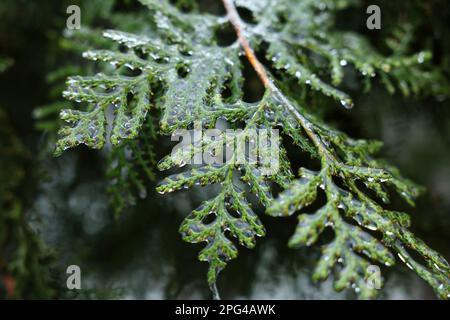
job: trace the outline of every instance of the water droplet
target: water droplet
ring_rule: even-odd
[[[418,63],[422,64],[423,62],[424,64],[425,58],[425,53],[421,52],[418,57]]]
[[[402,261],[404,264],[406,262],[405,258],[402,254],[398,253],[398,256]]]
[[[142,188],[139,193],[139,197],[142,199],[145,199],[147,196],[147,190],[144,188]]]
[[[438,270],[442,272],[443,270],[435,263],[434,262],[434,267]]]
[[[231,66],[235,65],[234,64],[234,63],[231,59],[227,58],[225,58],[225,62]]]
[[[350,99],[342,99],[340,102],[343,107],[347,109],[349,109],[353,108],[354,105],[352,100]]]

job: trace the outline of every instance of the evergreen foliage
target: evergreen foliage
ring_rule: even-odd
[[[427,65],[432,55],[427,51],[411,53],[394,40],[391,55],[383,56],[363,37],[355,33],[335,30],[335,15],[356,1],[306,0],[223,0],[228,16],[216,16],[200,12],[192,1],[181,1],[173,5],[166,1],[140,0],[150,11],[149,29],[133,33],[117,30],[105,30],[102,36],[118,44],[105,49],[90,49],[82,55],[89,60],[108,63],[113,67],[91,76],[69,77],[63,97],[82,104],[81,108],[61,110],[60,116],[68,124],[61,129],[55,153],[59,155],[68,149],[82,144],[97,150],[112,145],[110,175],[127,193],[112,191],[119,211],[128,203],[132,203],[131,184],[143,193],[145,188],[133,168],[140,167],[148,177],[153,177],[151,170],[153,156],[148,140],[156,136],[152,125],[156,111],[160,113],[159,128],[162,134],[169,135],[180,129],[192,129],[200,118],[204,128],[215,128],[218,120],[225,120],[230,128],[243,129],[236,135],[244,137],[261,128],[281,128],[280,153],[263,155],[269,159],[280,156],[280,170],[275,174],[265,175],[266,168],[260,164],[236,164],[237,153],[223,165],[191,166],[184,172],[169,176],[158,185],[157,191],[163,194],[194,186],[220,185],[220,189],[216,196],[204,202],[183,221],[180,230],[185,242],[206,243],[198,258],[209,263],[208,282],[217,297],[215,285],[218,275],[239,252],[233,238],[241,245],[251,248],[255,246],[257,238],[265,235],[265,229],[249,201],[251,195],[257,196],[269,216],[286,217],[298,213],[298,226],[288,245],[294,248],[313,245],[327,227],[334,231],[334,239],[325,245],[312,278],[322,280],[334,274],[336,291],[352,287],[361,298],[374,298],[378,291],[367,286],[368,266],[374,263],[392,267],[396,262],[395,254],[430,285],[440,298],[450,298],[450,267],[443,257],[426,245],[409,230],[410,222],[408,214],[388,209],[389,198],[395,192],[412,206],[422,189],[401,176],[397,169],[374,157],[381,147],[381,142],[355,139],[334,128],[320,117],[315,97],[325,97],[348,109],[353,107],[353,100],[340,87],[350,66],[359,74],[368,90],[373,78],[379,78],[391,93],[399,88],[404,95],[435,94],[433,85],[442,76]],[[165,170],[186,166],[201,152],[235,144],[223,134],[220,139],[203,141],[198,148],[181,149],[159,161],[158,169]],[[243,56],[248,58],[264,84],[265,92],[259,102],[244,101]],[[320,163],[320,169],[301,168],[298,173],[293,171],[286,146],[288,137],[295,145]],[[218,34],[231,26],[237,31],[238,39],[227,46],[221,43]],[[311,214],[306,213],[320,196],[327,200]],[[250,15],[245,22],[239,17],[236,7]],[[272,194],[275,187],[284,190],[276,197]]]

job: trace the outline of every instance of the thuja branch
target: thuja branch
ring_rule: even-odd
[[[227,17],[234,28],[236,32],[239,42],[243,48],[245,52],[246,56],[253,67],[257,73],[263,84],[267,88],[271,87],[271,82],[265,69],[261,62],[257,58],[254,51],[250,46],[248,41],[245,35],[245,30],[243,22],[240,17],[234,4],[233,0],[222,0],[227,13]]]
[[[247,139],[248,135],[261,129],[281,129],[282,135],[276,137],[277,152],[262,152],[267,161],[241,164],[232,161],[193,166],[180,173],[169,176],[158,185],[157,191],[163,194],[195,186],[219,185],[218,194],[206,200],[184,219],[180,231],[185,241],[206,244],[199,254],[199,259],[208,263],[208,284],[218,296],[215,284],[219,274],[238,253],[238,244],[250,248],[255,247],[257,238],[265,235],[265,229],[247,198],[251,194],[257,197],[270,216],[288,216],[298,212],[298,226],[288,245],[292,247],[314,244],[327,226],[335,231],[335,238],[323,247],[323,253],[313,277],[318,280],[328,277],[336,266],[335,286],[338,291],[351,286],[363,299],[373,297],[377,293],[365,285],[369,263],[377,263],[389,266],[396,262],[388,247],[397,252],[403,260],[435,289],[439,296],[445,298],[450,291],[449,267],[446,261],[408,231],[410,221],[406,214],[386,210],[368,195],[355,181],[364,184],[385,204],[390,200],[384,185],[391,187],[411,205],[421,189],[402,177],[396,169],[374,158],[381,146],[379,142],[353,139],[329,126],[314,115],[315,104],[308,99],[313,92],[326,96],[347,108],[353,105],[351,98],[335,87],[343,81],[343,66],[352,65],[368,82],[378,74],[391,91],[397,81],[404,92],[410,86],[415,93],[421,85],[430,85],[421,78],[421,66],[431,55],[423,52],[410,56],[397,55],[385,58],[374,50],[363,37],[335,30],[332,23],[336,8],[332,0],[322,0],[320,9],[316,0],[291,1],[241,0],[222,0],[228,17],[218,17],[194,11],[185,14],[167,1],[139,0],[150,9],[153,19],[151,35],[146,31],[139,35],[115,30],[104,31],[104,35],[127,50],[91,50],[83,54],[86,58],[113,64],[112,75],[101,74],[91,77],[72,77],[68,82],[66,98],[89,105],[85,110],[64,110],[60,116],[69,124],[60,131],[57,154],[83,143],[92,148],[102,148],[108,138],[108,110],[112,103],[115,109],[110,140],[122,162],[112,170],[113,177],[120,177],[121,167],[129,167],[124,148],[130,146],[136,155],[129,160],[135,166],[147,168],[151,162],[142,142],[154,113],[148,112],[153,108],[160,109],[159,129],[164,134],[195,127],[196,120],[202,119],[202,129],[215,127],[218,119],[225,119],[236,132],[236,139]],[[200,142],[198,148],[181,148],[162,159],[157,166],[162,171],[191,164],[197,155],[235,142],[222,132],[217,140]],[[242,50],[266,89],[264,96],[258,103],[243,102]],[[281,137],[289,136],[297,148],[320,160],[322,168],[316,172],[301,167],[296,178]],[[228,24],[232,24],[239,41],[227,47],[219,46],[217,32]],[[326,203],[312,215],[300,212],[316,201],[320,188],[325,193]],[[255,18],[255,24],[246,24],[237,13],[236,5],[250,10]],[[426,262],[426,267],[412,261],[407,249],[418,252]],[[305,94],[295,97],[286,90],[280,91],[281,84],[285,88],[296,86]],[[264,163],[278,162],[280,171],[268,174]],[[319,65],[305,51],[320,55],[330,68]],[[134,170],[128,179],[140,190],[143,186]],[[254,53],[263,49],[267,59],[267,69]],[[282,191],[276,200],[272,193],[272,185],[278,185]],[[318,76],[325,72],[332,78],[332,86]],[[375,238],[366,229],[379,231],[381,239]],[[268,66],[283,76],[277,81]],[[321,19],[315,20],[317,10],[321,11]],[[248,185],[245,189],[236,179]],[[117,203],[123,202],[117,192]]]

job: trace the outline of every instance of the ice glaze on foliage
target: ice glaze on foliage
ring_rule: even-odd
[[[354,105],[349,95],[336,88],[342,82],[345,68],[350,65],[361,74],[368,86],[371,78],[379,76],[391,92],[397,84],[405,94],[421,92],[433,79],[423,80],[421,71],[431,53],[423,52],[409,56],[396,54],[384,58],[363,38],[353,33],[334,30],[334,14],[356,1],[306,0],[235,0],[234,5],[249,10],[254,21],[246,23],[239,20],[243,34],[252,49],[265,55],[268,80],[264,96],[257,104],[243,101],[242,49],[238,41],[226,46],[219,46],[216,31],[226,28],[230,22],[227,16],[215,16],[194,10],[186,14],[166,1],[140,0],[152,13],[155,32],[151,34],[134,34],[113,30],[104,31],[104,36],[120,44],[123,50],[90,50],[83,55],[88,59],[111,63],[117,70],[111,75],[99,74],[89,77],[71,77],[64,97],[88,105],[83,111],[65,110],[60,115],[69,125],[62,129],[55,154],[80,144],[99,149],[109,140],[114,146],[135,140],[150,117],[149,110],[156,107],[161,112],[160,131],[169,134],[180,128],[192,128],[195,121],[202,119],[204,127],[214,127],[218,119],[224,119],[235,129],[242,123],[240,135],[248,134],[249,130],[263,128],[281,128],[284,135],[290,137],[296,146],[320,161],[322,167],[316,172],[303,168],[295,175],[282,143],[279,153],[281,164],[278,174],[266,176],[261,174],[263,168],[256,164],[237,165],[233,163],[192,167],[183,173],[167,177],[156,189],[162,194],[198,185],[220,184],[220,190],[215,197],[204,202],[185,219],[180,228],[184,240],[193,243],[206,242],[206,247],[200,252],[199,259],[209,263],[208,282],[214,291],[218,273],[238,254],[233,238],[241,245],[254,248],[257,237],[265,236],[265,229],[246,198],[249,193],[255,194],[270,216],[290,216],[316,201],[319,190],[326,195],[326,203],[312,215],[301,212],[297,228],[289,243],[292,248],[314,244],[327,226],[334,230],[335,238],[323,247],[323,252],[313,276],[317,280],[325,279],[335,270],[335,287],[338,291],[352,286],[361,298],[374,298],[378,292],[365,284],[369,264],[376,263],[390,266],[395,263],[394,253],[433,287],[440,298],[450,298],[450,268],[447,262],[408,230],[410,223],[407,214],[386,210],[379,202],[389,202],[388,185],[412,205],[421,189],[399,175],[398,170],[373,157],[382,145],[378,142],[353,139],[329,126],[320,120],[309,100],[298,97],[285,88],[294,86],[305,95],[315,92],[331,97],[347,109]],[[213,145],[226,145],[231,143],[224,138],[206,142],[194,150],[181,150],[163,159],[158,165],[161,170],[185,166],[196,154]],[[107,137],[107,113],[111,105],[114,110],[111,134]],[[284,190],[276,200],[271,193],[275,183]],[[424,258],[425,264],[417,262],[409,251],[414,251]],[[372,191],[377,197],[371,198],[361,185]],[[250,186],[242,190],[238,178]],[[371,235],[367,230],[377,231],[378,237]]]

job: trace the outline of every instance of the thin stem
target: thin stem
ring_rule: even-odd
[[[213,296],[213,300],[221,300],[220,294],[217,287],[216,283],[215,283],[211,285],[210,288],[212,292]]]
[[[263,84],[269,90],[271,82],[266,71],[264,67],[258,59],[245,36],[245,29],[244,24],[241,19],[232,0],[222,0],[227,13],[228,18],[233,26],[237,34],[238,40],[245,52],[247,58],[257,73]]]

